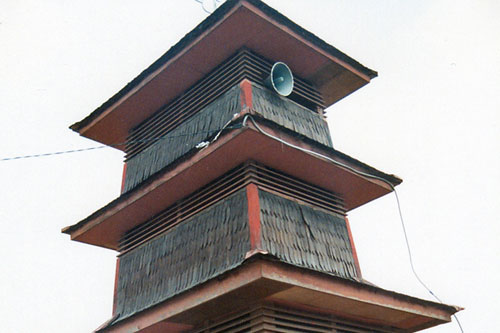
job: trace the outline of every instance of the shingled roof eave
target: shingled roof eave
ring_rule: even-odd
[[[87,224],[103,215],[108,211],[131,198],[135,195],[144,191],[145,188],[152,183],[162,177],[178,164],[190,156],[197,153],[193,151],[182,158],[169,165],[166,166],[148,178],[131,190],[122,194],[118,197],[76,224],[62,228],[61,232],[70,235]],[[351,165],[360,169],[365,173],[369,173],[384,179],[389,182],[394,186],[396,186],[402,183],[402,179],[394,175],[385,173],[358,160],[331,147],[326,146],[310,140],[306,140],[326,152],[338,157],[343,160],[347,161]],[[243,131],[249,128],[241,128],[232,130],[221,136],[227,136],[230,132]],[[277,129],[283,130],[281,127],[271,122],[266,122],[269,124],[273,124]]]
[[[357,61],[315,35],[301,27],[280,13],[259,0],[228,0],[180,40],[158,59],[124,87],[85,118],[71,125],[69,128],[78,133],[128,93],[138,86],[163,65],[180,53],[193,41],[200,36],[206,31],[217,24],[228,13],[239,4],[243,2],[247,2],[258,8],[272,19],[282,24],[319,48],[351,66],[371,79],[377,77],[377,72],[366,67]]]
[[[362,292],[368,292],[379,297],[388,297],[398,301],[404,304],[418,305],[446,312],[449,317],[465,308],[454,305],[436,302],[412,296],[380,287],[372,283],[368,283],[363,279],[358,280],[340,277],[334,274],[318,271],[288,263],[262,252],[256,251],[239,264],[196,286],[196,293],[200,292],[212,283],[221,281],[228,277],[237,275],[239,271],[243,271],[254,265],[263,264],[270,267],[273,273],[276,267],[278,272],[284,269],[299,272],[301,276],[306,276],[315,277],[321,279],[328,279]],[[162,301],[150,308],[139,311],[125,317],[114,316],[101,325],[95,332],[106,333],[108,329],[112,329],[126,322],[132,322],[142,315],[156,309],[160,309],[174,299],[181,298],[186,295],[192,294],[192,291],[187,290],[176,294]],[[262,269],[260,278],[271,279],[280,274],[274,274],[270,276],[265,272],[269,269]],[[400,309],[408,311],[404,305]],[[420,313],[416,315],[426,316],[427,314]],[[366,300],[359,299],[364,304]],[[430,325],[424,328],[432,327],[436,325]],[[380,302],[378,306],[384,306]],[[182,309],[188,312],[189,309]],[[169,318],[164,318],[161,320],[166,320]]]

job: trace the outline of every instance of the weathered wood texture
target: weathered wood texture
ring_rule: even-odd
[[[247,216],[247,207],[244,190],[235,194],[207,209],[168,232],[133,250],[121,256],[116,301],[116,314],[120,314],[120,320],[156,304],[181,292],[189,289],[241,264],[244,259],[246,252],[250,249]]]
[[[260,191],[262,247],[272,255],[287,263],[297,266],[331,274],[344,278],[353,279],[358,277],[344,217],[339,215],[328,213],[269,193],[264,191]]]
[[[129,191],[154,174],[178,159],[195,150],[197,144],[213,136],[237,113],[241,111],[240,102],[240,87],[236,85],[198,113],[176,127],[159,140],[136,155],[128,161],[123,192]],[[328,127],[321,115],[317,114],[298,104],[257,85],[252,85],[252,91],[253,111],[259,116],[275,124],[315,142],[332,148],[332,144]]]
[[[263,88],[257,85],[252,85],[253,110],[264,118],[303,136],[326,146],[332,147],[332,143],[328,126],[321,116],[316,113],[311,112],[305,107],[286,98],[282,97],[268,89]]]
[[[119,276],[116,298],[116,314],[120,315],[118,321],[150,307],[232,269],[242,264],[250,250],[250,235],[246,192],[242,189],[229,196],[136,248],[124,253],[120,258]],[[357,278],[356,271],[343,215],[327,212],[259,189],[260,215],[262,220],[261,241],[263,251],[268,252],[270,256],[285,263],[349,279]]]
[[[294,199],[336,214],[345,215],[344,203],[341,197],[336,194],[273,169],[254,162],[249,162],[235,168],[167,208],[163,211],[125,233],[121,238],[119,244],[119,252],[124,253],[163,233],[223,199],[251,183],[257,184],[258,188],[286,197]]]
[[[163,138],[159,140],[128,161],[124,187],[124,192],[127,192],[149,177],[195,148],[197,144],[216,134],[233,116],[233,114],[240,111],[239,87],[235,86],[219,98],[192,117],[171,131]]]
[[[128,160],[155,142],[150,140],[164,135],[217,99],[233,86],[246,79],[259,84],[263,84],[264,80],[269,74],[272,66],[272,62],[247,49],[242,49],[224,61],[212,71],[173,101],[163,107],[131,130],[127,139],[128,143],[126,149]],[[296,76],[294,89],[289,98],[308,107],[313,111],[324,108],[321,94],[310,84]]]

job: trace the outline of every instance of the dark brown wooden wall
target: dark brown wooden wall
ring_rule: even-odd
[[[235,194],[221,201],[171,230],[120,257],[118,284],[116,294],[116,314],[120,314],[120,320],[191,288],[241,264],[250,248],[247,212],[246,194],[243,189]]]
[[[217,202],[195,215],[145,243],[125,253],[120,257],[118,281],[115,306],[119,321],[213,278],[241,265],[251,249],[247,196],[244,188]],[[343,215],[315,208],[306,204],[259,189],[258,193],[260,204],[261,236],[261,248],[268,258],[292,265],[348,279],[358,279],[345,221]]]
[[[123,192],[128,192],[147,179],[164,168],[192,152],[197,152],[196,145],[214,136],[235,114],[240,112],[242,108],[240,104],[240,86],[236,85],[205,108],[169,132],[165,136],[135,155],[127,161],[127,165]],[[299,135],[306,140],[328,147],[332,147],[332,142],[327,124],[321,116],[290,100],[280,96],[263,87],[253,84],[252,89],[253,110],[256,115],[289,132]]]

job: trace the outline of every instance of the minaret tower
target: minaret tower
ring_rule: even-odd
[[[70,127],[81,135],[122,150],[126,153],[121,196],[76,224],[62,229],[74,240],[118,251],[113,314],[96,332],[345,332],[412,332],[448,322],[459,308],[415,298],[377,287],[362,278],[347,218],[350,210],[391,192],[402,180],[377,170],[335,149],[324,116],[324,109],[370,82],[377,74],[258,0],[228,0],[136,78],[87,117]]]

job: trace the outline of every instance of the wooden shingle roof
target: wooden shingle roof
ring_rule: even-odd
[[[229,0],[220,7],[156,61],[122,89],[88,116],[70,127],[82,135],[105,144],[114,144],[125,142],[130,130],[170,101],[177,97],[239,49],[248,47],[268,59],[286,62],[294,73],[312,83],[322,95],[327,107],[368,83],[377,74],[311,33],[302,28],[289,19],[258,0]]]

